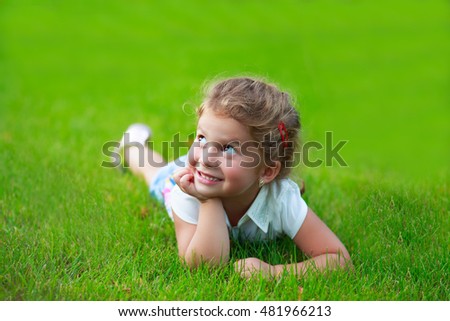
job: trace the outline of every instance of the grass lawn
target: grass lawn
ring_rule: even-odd
[[[273,1],[179,1],[169,0],[151,4],[146,1],[43,1],[4,0],[0,4],[0,300],[449,300],[449,210],[448,203],[449,125],[449,6],[447,1]],[[349,141],[339,153],[349,166],[297,167],[292,179],[307,181],[306,201],[343,241],[353,258],[354,271],[305,276],[299,280],[289,274],[274,282],[257,278],[244,282],[233,270],[232,264],[220,270],[199,269],[191,272],[177,259],[174,227],[161,205],[150,199],[145,184],[134,177],[101,167],[103,143],[118,139],[129,123],[144,122],[152,125],[156,147],[169,159],[174,156],[161,146],[178,132],[184,139],[195,130],[193,110],[200,100],[200,89],[205,80],[245,73],[265,76],[296,96],[302,119],[304,141],[325,141],[325,132],[332,131],[334,144],[342,140]],[[272,243],[234,244],[231,261],[257,255],[273,264],[287,263],[304,258],[289,240],[282,239]],[[325,157],[323,149],[311,155],[318,159]]]

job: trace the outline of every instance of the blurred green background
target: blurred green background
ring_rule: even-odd
[[[225,277],[211,283],[210,273],[186,274],[177,261],[173,228],[163,210],[149,199],[146,185],[129,176],[101,167],[103,143],[118,139],[131,122],[144,122],[152,125],[156,147],[179,132],[184,138],[195,130],[194,107],[201,101],[201,87],[207,79],[253,73],[267,78],[294,95],[303,121],[303,141],[325,141],[325,132],[332,131],[334,143],[349,141],[339,153],[348,165],[294,170],[294,179],[305,178],[307,186],[306,200],[350,249],[357,273],[301,280],[305,299],[394,299],[448,299],[448,221],[449,105],[450,10],[448,1],[387,1],[313,0],[145,1],[102,1],[0,0],[0,275],[0,297],[8,299],[218,299],[297,299],[297,283],[291,288],[281,281],[266,288]],[[324,159],[323,150],[310,156]],[[192,291],[201,280],[206,287]]]
[[[2,1],[0,5],[1,142],[7,143],[23,141],[23,134],[34,137],[33,149],[44,159],[47,149],[61,148],[61,157],[77,155],[77,152],[99,153],[102,142],[115,138],[130,122],[145,121],[155,127],[155,139],[168,140],[174,132],[190,133],[194,128],[194,117],[186,117],[181,106],[193,109],[199,101],[200,88],[204,81],[215,77],[247,73],[265,76],[293,94],[297,99],[303,122],[304,141],[315,140],[324,141],[326,131],[333,131],[335,141],[349,140],[340,153],[350,167],[336,169],[361,175],[377,173],[404,178],[443,178],[449,162],[449,19],[449,10],[447,1],[346,1],[191,1]],[[75,150],[70,153],[64,150],[68,145]]]

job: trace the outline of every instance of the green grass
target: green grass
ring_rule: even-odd
[[[450,55],[448,5],[446,1],[357,1],[249,1],[217,3],[204,1],[167,1],[151,4],[144,1],[1,1],[0,5],[0,300],[298,300],[298,286],[304,287],[301,300],[449,300],[449,215],[448,200],[449,128],[448,59]],[[154,130],[156,147],[179,131],[186,138],[195,128],[195,118],[191,112],[200,99],[199,90],[205,79],[245,73],[266,76],[296,96],[303,123],[303,141],[324,141],[326,131],[332,131],[335,140],[349,140],[341,153],[349,167],[297,168],[292,177],[307,181],[306,201],[347,245],[355,266],[354,271],[312,275],[297,279],[288,274],[278,281],[241,280],[230,266],[215,271],[204,268],[190,272],[177,258],[173,225],[161,206],[149,198],[146,186],[136,178],[101,167],[103,142],[117,139],[130,122],[148,122]],[[303,257],[286,238],[273,243],[234,245],[231,260],[256,255],[274,264],[299,260]]]

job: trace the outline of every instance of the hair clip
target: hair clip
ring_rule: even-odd
[[[283,121],[280,121],[278,125],[278,129],[280,133],[281,139],[283,143],[284,148],[287,148],[288,146],[287,142],[288,138],[288,132],[285,125]]]

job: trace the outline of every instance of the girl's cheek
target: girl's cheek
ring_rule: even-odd
[[[255,168],[259,167],[261,164],[261,157],[258,153],[254,152],[249,152],[241,158],[241,166],[248,169]]]
[[[242,178],[242,175],[246,175],[246,174],[242,167],[240,167],[240,162],[233,161],[229,160],[224,160],[224,165],[226,165],[222,167],[223,171],[229,179],[230,178]]]

